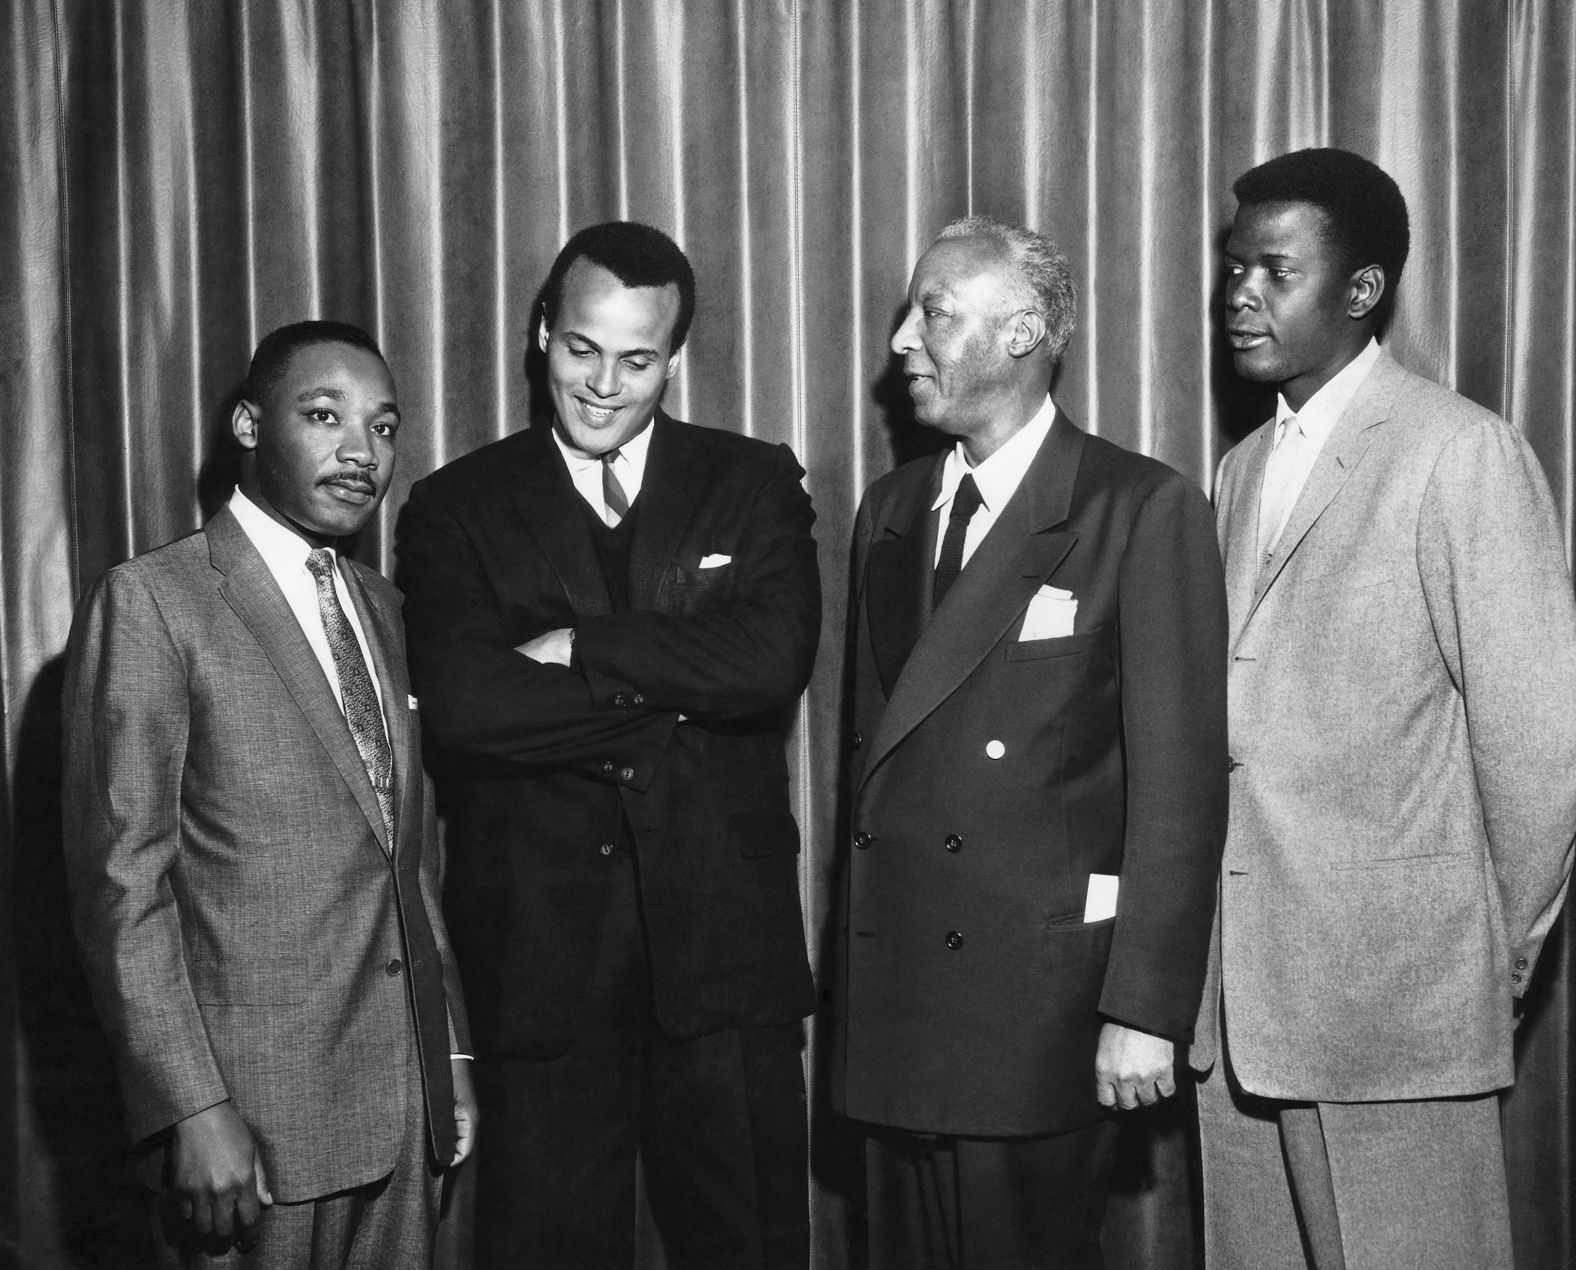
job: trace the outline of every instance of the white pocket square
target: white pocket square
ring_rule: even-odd
[[[1030,601],[1019,637],[1019,642],[1026,642],[1073,635],[1078,602],[1070,591],[1043,585]]]
[[[407,694],[408,708],[415,711],[418,707],[418,700],[416,696]]]
[[[720,567],[732,563],[732,556],[725,554],[710,554],[703,557],[699,564],[699,568],[708,569]]]

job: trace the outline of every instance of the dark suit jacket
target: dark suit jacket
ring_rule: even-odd
[[[455,1149],[450,1047],[469,1043],[458,984],[439,911],[437,842],[406,671],[398,592],[376,573],[345,560],[345,578],[373,656],[393,753],[398,813],[393,845],[355,743],[318,660],[263,559],[227,507],[200,532],[112,569],[85,598],[71,630],[65,692],[64,840],[77,930],[98,1008],[114,1048],[135,1140],[228,1098],[258,1136],[274,1196],[293,1203],[373,1181],[392,1169],[408,1119],[409,1100],[425,1096],[434,1157],[446,1164]],[[424,1088],[407,1088],[404,1063],[413,1011]]]
[[[835,1104],[851,1117],[912,1130],[987,1136],[1046,1134],[1095,1119],[1094,1054],[1105,1018],[1185,1042],[1199,1001],[1225,823],[1225,598],[1208,505],[1199,490],[1165,465],[1086,435],[1060,414],[1019,488],[934,615],[930,611],[941,458],[909,463],[871,486],[858,517],[853,604],[856,749],[845,956],[836,1013]],[[1018,642],[1029,600],[1044,583],[1072,592],[1079,603],[1072,635]],[[1084,923],[1089,876],[1121,875],[1116,918]]]
[[[612,847],[627,816],[637,855],[656,1016],[672,1037],[799,1019],[814,1005],[798,895],[798,830],[789,808],[785,741],[793,707],[808,681],[819,632],[820,606],[812,507],[790,450],[658,415],[638,500],[629,575],[630,610],[612,613],[584,505],[546,426],[513,435],[456,461],[415,486],[400,524],[401,580],[406,589],[412,668],[431,734],[446,749],[452,866],[447,899],[482,1053],[549,1057],[567,1049],[606,900]],[[534,662],[514,649],[542,632],[573,626],[582,673]],[[702,570],[701,559],[717,554],[732,562]]]

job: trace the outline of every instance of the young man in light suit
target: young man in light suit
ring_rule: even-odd
[[[1049,398],[1053,372],[1073,332],[1074,288],[1066,256],[1036,233],[982,217],[950,224],[917,264],[893,350],[901,356],[919,420],[958,439],[944,458],[911,462],[873,484],[859,511],[854,572],[854,742],[844,957],[835,1013],[834,1106],[867,1125],[871,1266],[893,1270],[951,1267],[1096,1267],[1116,1124],[1108,1112],[1172,1094],[1174,1046],[1188,1043],[1201,990],[1225,811],[1225,598],[1207,503],[1199,489],[1163,464],[1083,433]]]
[[[1512,1264],[1497,1091],[1511,1083],[1514,1010],[1565,895],[1576,828],[1576,616],[1555,507],[1538,461],[1516,430],[1486,410],[1401,368],[1374,339],[1408,254],[1408,211],[1397,185],[1369,161],[1340,150],[1283,154],[1235,183],[1239,206],[1226,247],[1226,326],[1237,373],[1280,390],[1277,414],[1221,463],[1216,513],[1230,601],[1231,818],[1222,871],[1217,953],[1191,1060],[1199,1070],[1207,1258],[1219,1270],[1391,1266],[1492,1270]]]
[[[144,1178],[162,1191],[156,1240],[165,1266],[418,1268],[430,1265],[443,1170],[467,1157],[476,1125],[458,981],[439,909],[437,841],[404,656],[399,595],[389,583],[336,549],[371,518],[392,477],[399,416],[392,379],[374,341],[354,326],[313,321],[277,329],[259,344],[232,428],[245,453],[239,489],[203,530],[110,570],[82,603],[70,637],[65,698],[65,843],[77,932],[100,1013],[111,1038]]]

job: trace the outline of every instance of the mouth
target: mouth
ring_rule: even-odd
[[[1247,328],[1228,328],[1228,339],[1234,351],[1246,351],[1256,347],[1268,341],[1269,337],[1267,333],[1258,330]]]
[[[376,489],[371,480],[364,476],[351,474],[329,478],[321,483],[338,497],[358,505],[364,504],[376,496]]]
[[[603,406],[594,404],[581,398],[576,398],[576,402],[583,418],[593,426],[607,423],[618,412],[619,406]]]
[[[925,390],[926,386],[934,383],[933,377],[921,373],[905,370],[904,374],[909,392],[911,396]]]

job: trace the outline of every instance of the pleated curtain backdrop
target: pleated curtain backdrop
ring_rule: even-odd
[[[1066,246],[1081,286],[1079,325],[1056,391],[1063,408],[1091,431],[1162,458],[1207,487],[1215,463],[1265,406],[1233,384],[1217,331],[1218,253],[1236,174],[1275,152],[1332,143],[1368,153],[1396,176],[1412,207],[1414,243],[1390,343],[1402,361],[1508,416],[1545,463],[1569,531],[1573,503],[1576,293],[1576,17],[1568,0],[197,0],[12,0],[5,8],[0,141],[0,644],[7,837],[0,854],[0,1255],[30,1266],[125,1266],[141,1247],[136,1195],[120,1183],[119,1102],[67,935],[57,813],[59,661],[76,596],[108,566],[194,528],[225,493],[233,459],[222,443],[228,409],[258,335],[308,315],[357,321],[383,342],[405,413],[395,486],[356,554],[392,572],[392,529],[409,484],[446,461],[527,424],[531,408],[523,365],[537,291],[558,245],[584,223],[629,216],[669,229],[695,261],[699,317],[666,405],[679,417],[791,444],[808,470],[828,603],[821,656],[792,741],[806,918],[818,963],[833,932],[848,544],[863,487],[920,445],[886,347],[913,262],[941,223],[980,211],[1035,225]],[[1570,949],[1560,936],[1521,1028],[1522,1077],[1506,1111],[1521,1266],[1570,1265]],[[1191,1266],[1195,1235],[1183,1105],[1133,1125],[1107,1230],[1114,1266]],[[812,1189],[816,1266],[858,1265],[861,1207],[858,1148],[825,1113],[818,1025],[806,1060],[817,1088]]]

